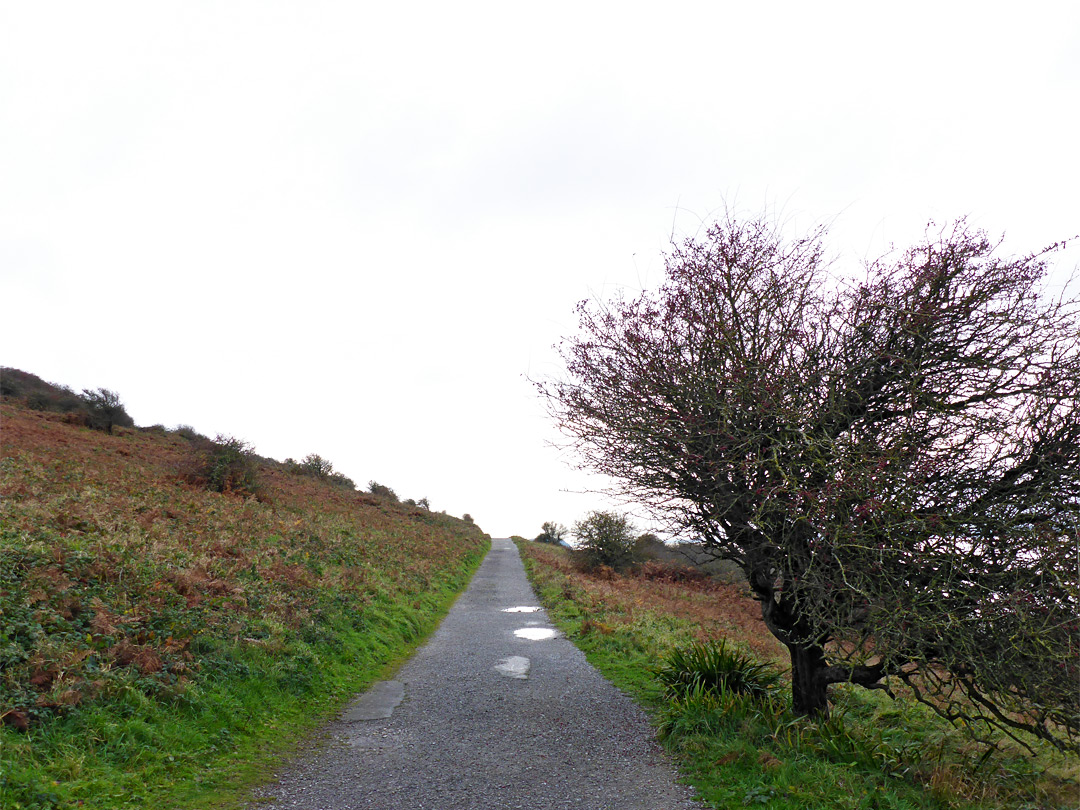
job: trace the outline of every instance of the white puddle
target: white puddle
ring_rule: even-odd
[[[536,606],[519,606],[503,609],[502,612],[513,613],[530,613],[539,611],[541,609]]]
[[[515,630],[514,635],[519,638],[530,640],[543,640],[552,638],[556,636],[556,631],[550,628],[534,627],[528,627]]]
[[[530,659],[522,656],[512,656],[501,660],[495,667],[498,672],[507,677],[518,679],[526,679],[530,668]]]

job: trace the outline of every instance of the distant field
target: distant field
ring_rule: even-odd
[[[693,641],[722,640],[755,660],[786,667],[787,653],[762,624],[760,609],[744,586],[680,574],[679,570],[655,562],[630,575],[587,576],[575,570],[569,550],[544,544],[518,540],[527,571],[551,618],[607,677],[637,699],[651,713],[680,767],[712,808],[764,807],[777,809],[992,808],[1074,810],[1080,806],[1080,761],[1044,748],[1034,760],[1002,745],[1000,751],[987,753],[901,693],[895,701],[879,692],[834,686],[835,705],[831,719],[821,726],[791,715],[787,691],[768,701],[754,701],[738,695],[695,695],[679,701],[666,697],[656,672],[670,652]]]
[[[401,660],[435,624],[480,562],[490,539],[471,523],[290,472],[282,465],[259,460],[257,498],[210,492],[182,482],[177,475],[192,456],[192,440],[162,429],[116,428],[113,436],[68,423],[62,414],[32,411],[5,402],[0,413],[0,808],[228,807],[327,713]]]

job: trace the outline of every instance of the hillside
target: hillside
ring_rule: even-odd
[[[358,689],[380,676],[431,629],[478,565],[490,539],[470,523],[298,473],[298,468],[251,456],[257,483],[252,495],[208,491],[187,473],[208,440],[158,428],[114,427],[112,435],[82,426],[65,413],[36,410],[8,397],[0,411],[0,807],[215,806],[233,801],[267,764],[266,751],[281,751]]]

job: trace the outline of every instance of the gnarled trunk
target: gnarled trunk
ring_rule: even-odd
[[[800,645],[788,644],[792,667],[792,686],[793,710],[796,715],[826,718],[829,712],[827,690],[829,682],[826,671],[828,667],[824,652],[821,647],[814,645]]]

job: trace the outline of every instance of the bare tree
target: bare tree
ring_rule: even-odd
[[[936,230],[932,223],[922,244],[867,265],[865,279],[843,286],[828,273],[821,229],[802,239],[785,240],[765,218],[743,221],[728,217],[670,252],[664,286],[635,299],[580,304],[578,335],[562,342],[566,377],[537,383],[555,418],[586,466],[612,477],[623,495],[645,504],[743,570],[770,630],[791,652],[794,710],[805,715],[828,714],[828,685],[841,682],[886,689],[892,677],[908,682],[919,699],[974,731],[1027,732],[1076,751],[1080,726],[1080,573],[1077,566],[1080,505],[1080,320],[1076,301],[1041,294],[1050,249],[1017,258],[998,256],[1000,246],[962,222]]]

